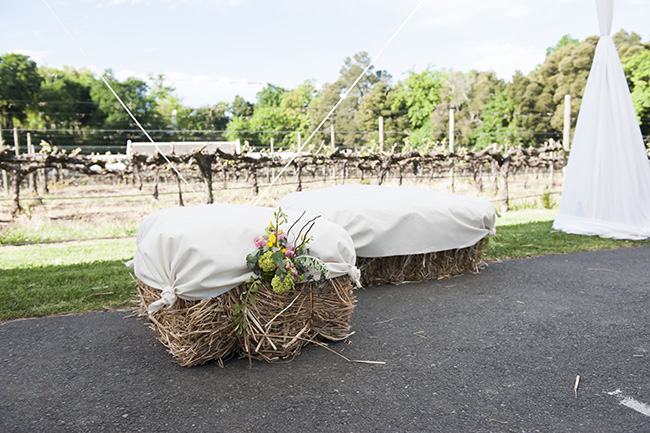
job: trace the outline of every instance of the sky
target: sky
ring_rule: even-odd
[[[566,34],[580,40],[599,33],[596,0],[330,0],[326,1],[294,0],[0,0],[0,55],[12,52],[28,55],[40,66],[59,68],[65,65],[101,73],[109,67],[120,81],[132,77],[145,80],[152,75],[164,74],[165,83],[172,86],[183,105],[194,107],[232,101],[237,94],[254,103],[255,95],[268,83],[290,89],[309,79],[319,88],[325,83],[336,81],[346,58],[365,50],[373,60],[375,68],[390,73],[394,82],[407,77],[410,71],[421,73],[427,68],[438,69],[494,71],[500,78],[509,81],[517,69],[526,74],[543,62],[547,48],[554,45]],[[650,41],[650,0],[615,0],[611,35],[621,29],[639,34],[644,42]],[[396,32],[414,10],[412,17]]]

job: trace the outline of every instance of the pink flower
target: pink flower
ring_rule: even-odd
[[[285,257],[292,258],[294,257],[294,251],[291,249],[287,248],[285,252]]]
[[[257,248],[259,248],[263,247],[266,243],[266,239],[262,237],[258,236],[254,238],[254,244],[255,244]]]

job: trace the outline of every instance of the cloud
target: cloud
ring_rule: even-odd
[[[505,17],[509,19],[522,19],[531,15],[532,10],[519,0],[457,0],[453,2],[432,2],[425,7],[422,15],[428,17],[423,20],[426,26],[447,28],[468,25],[475,23],[477,19],[488,20],[490,16]]]
[[[31,60],[36,61],[37,65],[41,65],[45,63],[45,60],[49,53],[50,52],[45,50],[41,50],[35,51],[37,50],[21,49],[14,49],[7,52],[15,53],[23,55],[30,57]]]
[[[221,102],[231,102],[237,94],[249,101],[254,101],[256,93],[262,89],[265,84],[249,80],[245,78],[236,79],[228,76],[215,76],[204,74],[191,75],[176,71],[169,70],[164,72],[166,81],[175,88],[178,95],[182,95],[184,104],[190,106],[211,105]]]
[[[474,44],[472,49],[474,58],[476,59],[473,63],[472,68],[482,71],[486,71],[493,70],[501,79],[510,80],[517,69],[526,74],[533,70],[544,58],[544,53],[533,47],[517,45],[507,43],[505,44],[492,45],[486,44]]]

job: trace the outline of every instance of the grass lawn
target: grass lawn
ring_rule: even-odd
[[[57,314],[76,313],[113,309],[127,308],[135,292],[135,286],[129,269],[122,263],[132,258],[135,248],[135,237],[119,239],[15,246],[0,246],[0,321]],[[551,254],[561,254],[646,244],[650,241],[633,241],[615,240],[589,236],[570,235],[552,229],[552,222],[557,214],[557,209],[528,209],[503,214],[497,221],[497,236],[489,239],[484,249],[484,258],[488,261],[530,257]],[[42,228],[32,233],[26,230],[18,234],[7,234],[4,243],[9,239],[51,239],[57,237]],[[109,227],[107,232],[95,231],[94,236],[130,235],[134,230],[133,225],[122,228]]]

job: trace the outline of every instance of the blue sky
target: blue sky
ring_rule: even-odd
[[[307,79],[314,79],[317,86],[337,80],[345,58],[364,50],[374,57],[421,0],[332,0],[318,2],[307,0],[97,0],[0,0],[2,13],[0,24],[0,53],[17,52],[31,56],[40,66],[88,68],[97,74],[110,67],[120,80],[130,76],[146,79],[149,74],[162,73],[186,106],[210,105],[220,101],[230,102],[238,94],[253,102],[256,94],[267,82],[291,89]],[[508,81],[516,69],[527,73],[544,60],[546,48],[555,44],[565,33],[580,40],[599,33],[595,0],[425,0],[416,13],[376,61],[376,68],[386,70],[396,81],[407,76],[409,70],[420,72],[429,66],[464,71],[473,69],[494,71]],[[650,38],[650,0],[615,0],[612,34],[621,29],[638,32],[646,43]],[[85,53],[72,41],[45,4],[50,6]]]

